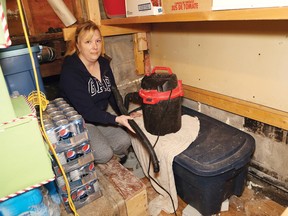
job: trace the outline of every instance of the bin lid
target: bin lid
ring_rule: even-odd
[[[23,55],[25,55],[29,53],[29,52],[28,48],[26,44],[22,44],[20,45],[11,46],[9,47],[4,49],[0,49],[0,59],[12,57]],[[33,53],[37,53],[40,52],[40,48],[39,45],[33,45],[35,46],[31,46],[31,50]]]
[[[188,108],[183,107],[183,113],[198,117],[200,121],[200,130],[197,139],[184,151],[174,158],[174,162],[178,164],[193,173],[202,176],[213,176],[221,174],[231,170],[241,168],[250,162],[253,153],[255,149],[255,141],[253,137],[247,133],[224,123],[208,116]]]
[[[178,97],[182,97],[184,94],[184,92],[182,86],[182,80],[178,80],[178,86],[172,90],[163,92],[156,90],[146,90],[141,88],[139,91],[139,96],[143,99],[143,103],[146,104],[156,104],[162,101],[173,99]]]

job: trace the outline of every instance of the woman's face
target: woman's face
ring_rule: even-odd
[[[89,62],[93,62],[97,61],[102,51],[102,38],[100,32],[97,30],[93,32],[89,31],[88,31],[80,35],[79,34],[78,41],[76,44],[77,47],[79,52],[79,57]]]

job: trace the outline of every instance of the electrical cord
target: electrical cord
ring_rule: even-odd
[[[69,183],[67,177],[63,168],[58,158],[54,148],[48,137],[48,136],[44,127],[43,118],[43,111],[44,111],[46,107],[43,107],[43,103],[41,102],[43,99],[41,96],[41,92],[39,86],[38,79],[38,75],[36,71],[36,68],[34,59],[31,48],[27,31],[23,14],[22,6],[20,0],[17,0],[17,3],[21,20],[23,30],[25,38],[31,61],[34,74],[36,87],[37,91],[37,96],[39,105],[40,121],[41,125],[40,129],[43,136],[45,140],[48,145],[50,150],[54,156],[57,163],[58,164],[64,179],[67,191],[68,197],[68,203],[70,207],[71,210],[75,216],[79,216],[77,212],[70,194],[71,192]]]
[[[133,129],[137,132],[137,134],[139,137],[144,143],[148,149],[150,154],[149,155],[148,173],[148,177],[153,181],[168,194],[171,200],[173,206],[174,214],[177,216],[177,215],[173,199],[172,200],[171,194],[156,181],[150,174],[150,170],[151,162],[154,161],[153,163],[154,167],[154,173],[155,171],[155,166],[157,171],[159,172],[159,166],[157,157],[155,153],[154,149],[159,139],[160,130],[158,133],[157,139],[153,146],[152,146],[150,142],[146,136],[134,120],[129,120],[129,123]],[[123,99],[118,89],[119,88],[112,86],[112,91],[116,100],[118,106],[122,114],[129,115],[128,110],[127,112],[128,102],[129,104],[128,98],[125,98],[125,105],[124,107],[123,100]],[[168,106],[170,103],[172,92],[172,90],[171,90],[168,98],[168,102],[160,119],[163,119],[165,113],[168,108]],[[131,94],[127,95],[135,97],[135,95]]]
[[[147,173],[149,178],[163,190],[167,193],[171,201],[173,207],[174,215],[177,216],[175,205],[172,197],[170,193],[154,179],[150,174],[151,157],[151,155],[149,158],[148,169]],[[163,120],[163,118],[167,110],[171,100],[172,90],[170,90],[170,95],[169,93],[168,101],[164,110],[162,113],[160,120],[162,120]],[[162,123],[162,121],[160,122],[160,126],[158,132],[157,138],[153,146],[154,149],[159,140],[160,136],[159,133],[160,135],[160,130]]]
[[[170,198],[173,208],[175,216],[177,216],[177,215],[174,202],[170,193],[155,180],[150,174],[151,160],[151,155],[149,158],[147,176],[148,174],[148,177],[164,191],[167,193]],[[127,110],[128,108],[130,100],[131,101],[136,102],[134,101],[139,102],[139,98],[138,96],[139,94],[135,92],[136,93],[128,93],[125,97],[125,101],[124,105]],[[172,90],[171,90],[168,98],[168,102],[164,110],[164,113],[163,111],[160,119],[163,119],[164,115],[166,112],[168,108],[168,106],[171,100]],[[161,127],[160,126],[159,128],[157,138],[153,146],[153,150],[156,145],[158,141],[160,136],[159,137],[160,132],[161,131],[159,131]],[[142,109],[143,108],[139,107],[130,112],[134,112]],[[161,126],[161,122],[160,125]]]

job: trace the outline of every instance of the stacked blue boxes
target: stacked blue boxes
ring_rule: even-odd
[[[57,155],[57,160],[52,153],[53,163],[53,168],[56,178],[57,189],[67,212],[71,212],[68,201],[68,196],[64,177],[59,166],[60,163],[66,175],[70,188],[70,194],[76,209],[78,209],[96,199],[102,196],[96,171],[94,161],[93,150],[91,149],[88,135],[83,118],[68,104],[61,98],[57,98],[49,103],[43,115],[44,126],[49,139],[52,144]]]

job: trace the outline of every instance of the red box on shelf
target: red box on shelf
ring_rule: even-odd
[[[103,0],[103,4],[105,12],[108,18],[116,18],[125,17],[126,15],[125,0]]]

